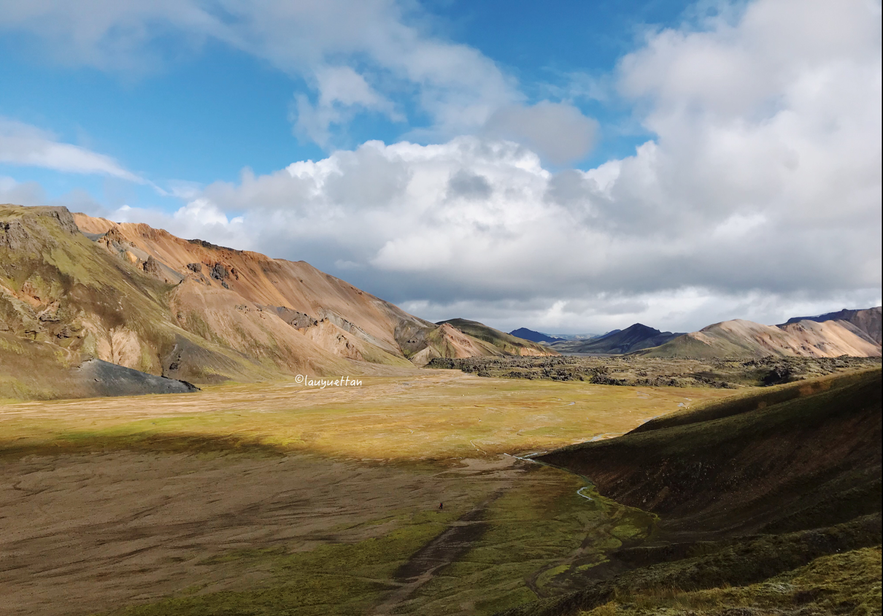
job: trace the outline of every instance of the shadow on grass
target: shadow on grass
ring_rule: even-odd
[[[211,435],[192,433],[160,434],[140,432],[136,433],[112,434],[84,431],[48,435],[45,439],[0,440],[0,459],[13,459],[28,456],[43,456],[120,451],[152,452],[192,454],[235,454],[256,457],[280,457],[292,453],[296,450],[289,446],[269,443],[253,438],[246,438],[235,435]]]

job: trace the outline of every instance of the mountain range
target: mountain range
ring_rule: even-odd
[[[465,357],[508,354],[555,355],[556,351],[511,336],[496,347],[497,334],[476,338],[450,324],[428,322],[301,261],[293,262],[179,237],[144,224],[114,222],[71,212],[62,207],[0,206],[0,397],[63,397],[117,393],[123,381],[128,394],[139,382],[144,392],[153,391],[150,379],[123,370],[194,383],[211,383],[225,380],[252,381],[297,374],[383,374],[395,369],[421,366],[435,357]]]
[[[522,327],[508,333],[510,335],[535,342],[546,343],[552,343],[560,339],[560,338],[549,335]]]
[[[881,306],[867,309],[844,310],[811,317],[795,317],[780,325],[770,326],[739,319],[712,324],[698,331],[684,334],[665,332],[637,323],[623,330],[616,330],[588,340],[564,340],[552,338],[539,341],[564,354],[624,354],[640,352],[644,356],[656,357],[712,359],[717,358],[755,358],[773,356],[834,357],[844,355],[864,357],[881,357],[881,322]],[[537,333],[524,328],[514,331]]]
[[[772,355],[831,357],[840,355],[881,356],[881,309],[849,310],[767,326],[740,320],[722,322],[688,334],[664,332],[639,324],[587,340],[533,342],[463,318],[431,323],[304,262],[294,262],[179,237],[140,223],[117,223],[56,207],[0,206],[0,397],[41,398],[107,395],[189,390],[191,385],[229,380],[250,382],[300,374],[388,374],[425,365],[433,359],[491,356],[549,356],[564,352],[616,354],[637,352],[654,357],[760,357]],[[539,332],[515,330],[528,336]]]
[[[720,358],[756,358],[770,356],[833,357],[844,355],[866,357],[881,357],[881,346],[879,342],[879,327],[881,307],[855,311],[857,320],[871,325],[867,331],[848,321],[838,320],[819,321],[803,319],[776,326],[769,326],[739,319],[726,321],[708,326],[699,331],[679,336],[657,347],[645,350],[642,354],[653,357],[686,357],[707,359]],[[873,323],[878,324],[874,330]]]
[[[558,341],[577,340],[583,341],[598,338],[599,334],[588,333],[582,334],[548,334],[521,327],[508,333],[509,334],[523,339],[535,342],[550,343]],[[615,333],[621,330],[615,329],[603,335]]]
[[[849,323],[868,336],[873,341],[880,345],[883,340],[883,314],[880,306],[872,309],[860,310],[843,309],[839,311],[816,316],[790,318],[782,327],[802,321],[824,322],[829,321],[843,321]]]

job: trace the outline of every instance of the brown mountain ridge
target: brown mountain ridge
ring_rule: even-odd
[[[66,208],[0,205],[0,397],[60,397],[113,394],[113,387],[104,390],[85,361],[91,359],[157,376],[197,383],[263,380],[287,375],[384,374],[423,365],[433,357],[464,357],[510,353],[449,326],[437,326],[301,261],[293,262],[218,246],[199,240],[186,240],[144,224],[116,222],[69,212]],[[555,353],[526,340],[519,343],[532,352]]]
[[[881,344],[873,339],[873,330],[868,332],[847,320],[829,320],[819,321],[806,319],[794,320],[780,326],[769,326],[745,320],[737,319],[710,325],[697,332],[682,335],[658,346],[638,353],[651,357],[684,357],[705,359],[728,358],[758,358],[772,356],[787,356],[820,358],[841,356],[872,357],[881,357]],[[878,316],[882,308],[876,307],[871,309],[854,311],[856,320],[873,324],[875,312]]]

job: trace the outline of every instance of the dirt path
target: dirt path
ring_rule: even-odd
[[[472,547],[473,542],[479,540],[487,529],[489,524],[483,521],[484,510],[506,490],[499,490],[488,497],[454,522],[442,533],[412,556],[396,573],[394,577],[399,587],[392,591],[387,597],[372,613],[376,616],[385,616],[415,593],[422,586],[431,580],[438,570],[454,562]]]

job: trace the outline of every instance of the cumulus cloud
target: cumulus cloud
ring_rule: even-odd
[[[331,138],[330,127],[334,124],[342,124],[351,120],[357,111],[363,110],[379,112],[396,121],[404,121],[403,115],[395,110],[393,103],[381,95],[367,83],[364,77],[350,67],[340,66],[322,68],[316,72],[316,80],[319,93],[318,101],[314,105],[306,95],[297,95],[292,113],[295,134],[313,141],[322,146],[327,146]]]
[[[484,176],[472,173],[462,169],[452,175],[448,182],[448,186],[447,195],[449,199],[465,198],[468,199],[487,199],[493,194],[493,188]]]
[[[881,282],[881,50],[880,4],[856,0],[832,5],[823,1],[758,0],[731,19],[653,33],[638,50],[622,59],[615,80],[622,95],[634,100],[653,139],[639,146],[633,155],[586,171],[550,169],[555,143],[538,142],[530,147],[485,133],[432,145],[367,143],[352,151],[337,151],[321,161],[300,161],[267,176],[244,172],[239,182],[210,184],[181,211],[160,221],[174,232],[257,249],[275,256],[303,259],[428,318],[474,317],[503,327],[521,325],[573,331],[575,322],[599,331],[640,321],[668,329],[693,329],[713,321],[737,316],[772,323],[796,314],[879,303]],[[516,108],[527,115],[545,113],[540,105]],[[533,138],[528,131],[516,136],[523,142]],[[580,151],[568,144],[560,152]]]
[[[66,172],[107,175],[135,182],[144,183],[142,179],[124,168],[112,158],[75,145],[60,142],[54,134],[30,125],[0,117],[0,162],[18,165],[33,166]]]
[[[141,208],[124,205],[110,212],[96,211],[88,206],[81,209],[89,214],[102,216],[117,222],[132,222],[145,223],[157,228],[173,230],[176,235],[188,239],[201,239],[210,238],[214,243],[243,249],[253,249],[260,241],[250,237],[244,229],[243,218],[226,215],[213,204],[201,198],[190,202],[183,207],[171,214],[148,208]]]

